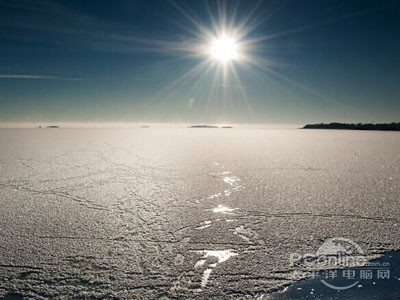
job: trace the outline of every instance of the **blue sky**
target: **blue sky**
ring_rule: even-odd
[[[335,121],[358,122],[377,122],[400,121],[400,34],[400,1],[309,1],[165,1],[87,1],[9,0],[0,3],[0,122],[195,122],[293,124]],[[208,33],[217,38],[224,16],[229,24],[229,32],[245,32],[238,43],[253,42],[248,46],[239,48],[248,59],[229,62],[230,68],[212,60],[204,51],[211,43]],[[226,76],[221,75],[226,67]]]

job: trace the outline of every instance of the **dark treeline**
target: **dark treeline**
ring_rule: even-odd
[[[303,127],[303,129],[336,129],[359,130],[371,130],[394,131],[400,131],[400,122],[396,123],[395,122],[389,123],[380,123],[376,124],[366,123],[367,124],[360,123],[356,124],[342,123],[338,123],[334,122],[336,123],[323,124],[325,123],[315,124],[308,124]]]

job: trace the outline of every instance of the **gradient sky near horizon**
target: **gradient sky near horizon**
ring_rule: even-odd
[[[310,1],[231,1],[101,0],[93,1],[5,0],[0,2],[0,122],[189,122],[295,124],[336,121],[351,122],[381,122],[400,121],[400,1],[342,0]],[[232,61],[225,77],[221,74],[221,67],[198,49],[209,46],[211,42],[206,33],[214,33],[225,18],[232,30],[247,32],[240,41],[252,41],[242,50],[249,57],[247,61]]]

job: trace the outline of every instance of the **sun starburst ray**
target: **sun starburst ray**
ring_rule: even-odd
[[[230,70],[238,86],[240,87],[239,90],[241,94],[242,98],[247,110],[249,113],[252,120],[254,121],[255,119],[254,111],[253,110],[251,104],[247,95],[246,90],[234,65],[232,64],[230,65],[229,66]]]
[[[205,0],[204,5],[209,24],[190,10],[184,2],[170,1],[174,6],[192,26],[181,26],[191,35],[174,42],[153,41],[153,45],[157,45],[160,51],[173,52],[180,55],[181,59],[200,59],[200,63],[196,64],[193,68],[186,72],[160,91],[156,96],[162,95],[174,88],[184,88],[188,96],[199,90],[200,83],[209,83],[204,111],[208,111],[211,103],[221,101],[226,109],[230,107],[236,99],[240,98],[250,116],[255,114],[246,91],[245,84],[238,69],[246,68],[246,75],[253,74],[260,83],[264,81],[264,85],[270,85],[277,89],[282,89],[280,82],[285,82],[294,87],[332,103],[337,101],[285,76],[279,69],[289,67],[288,63],[283,63],[266,53],[275,53],[280,45],[275,42],[270,44],[264,42],[286,35],[307,30],[325,23],[307,25],[265,35],[259,36],[256,31],[259,27],[285,7],[288,2],[281,2],[276,5],[272,5],[260,12],[262,0],[258,1],[244,13],[238,15],[240,4],[238,0],[232,7],[225,1],[212,2]],[[243,87],[237,92],[231,94],[232,88]],[[192,82],[192,88],[185,86],[188,82]],[[224,90],[215,89],[219,84]],[[332,22],[332,20],[325,20],[325,22]],[[222,85],[217,83],[222,81]]]

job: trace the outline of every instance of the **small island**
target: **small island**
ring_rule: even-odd
[[[189,128],[218,128],[218,126],[208,125],[191,125],[193,126],[189,126]]]
[[[53,125],[49,125],[51,126],[47,126],[46,128],[59,128],[59,126]]]
[[[325,123],[313,124],[309,124],[305,125],[302,129],[330,129],[353,130],[368,130],[391,131],[400,131],[400,122],[396,123],[395,122],[389,123],[379,123],[375,124],[369,123],[364,123],[366,124],[360,123],[355,124],[349,123],[343,123],[333,122],[335,123],[323,124]]]

